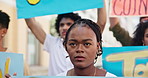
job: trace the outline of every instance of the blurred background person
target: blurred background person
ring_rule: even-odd
[[[119,41],[121,42],[122,46],[141,46],[145,43],[142,44],[142,40],[144,37],[144,31],[146,33],[144,26],[147,27],[146,24],[147,21],[148,23],[148,17],[140,17],[139,22],[141,23],[138,24],[136,29],[133,34],[134,34],[134,38],[133,38],[130,36],[128,31],[127,31],[123,28],[121,26],[119,22],[119,19],[116,17],[110,17],[110,26],[109,30],[113,32],[114,37]]]
[[[10,18],[8,14],[4,12],[3,13],[0,9],[0,52],[11,52],[15,53],[8,48],[9,47],[4,47],[3,44],[3,39],[6,34],[9,27]],[[24,74],[25,76],[29,75],[29,71],[28,64],[24,63]]]

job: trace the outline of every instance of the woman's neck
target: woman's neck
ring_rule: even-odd
[[[93,66],[85,68],[75,68],[69,71],[68,74],[70,76],[95,76],[97,71],[97,68]]]
[[[105,78],[106,72],[107,74],[106,70],[102,69],[99,69],[93,66],[94,67],[79,69],[81,68],[74,68],[68,71],[67,76],[99,76],[103,77],[104,76]]]

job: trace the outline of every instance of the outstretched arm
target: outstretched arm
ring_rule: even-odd
[[[112,31],[114,36],[117,40],[121,42],[122,46],[131,46],[132,39],[129,34],[129,32],[125,30],[125,29],[121,27],[119,23],[119,19],[116,17],[110,17],[110,29],[109,27],[110,31]]]
[[[104,1],[104,7],[102,8],[98,8],[97,10],[98,14],[97,12],[98,17],[97,19],[97,23],[101,28],[102,33],[104,29],[106,24],[106,17],[107,19],[106,14],[106,7],[105,0]]]
[[[34,19],[36,18],[28,18],[30,19],[25,19],[27,25],[35,36],[40,42],[42,45],[44,42],[46,37],[46,33],[44,31],[41,27],[41,25]]]

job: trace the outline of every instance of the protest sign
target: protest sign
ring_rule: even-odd
[[[136,46],[133,46],[129,47],[107,47],[105,48],[104,46],[103,50],[104,52],[102,56],[103,56],[103,68],[112,73],[120,77],[148,77],[148,46],[142,46],[134,47]]]
[[[111,5],[110,6],[110,15],[111,17],[118,16],[148,16],[148,0],[110,0]]]
[[[101,8],[105,5],[104,4],[103,0],[62,0],[64,1],[60,0],[16,0],[16,1],[17,10],[18,18],[29,18],[33,17],[46,15],[57,14],[67,13],[70,12],[83,10],[97,8]]]
[[[17,76],[23,76],[24,73],[23,72],[24,65],[23,64],[23,55],[21,54],[12,53],[6,52],[0,52],[0,78],[4,78],[4,75],[7,74],[14,75],[12,74],[17,73]]]

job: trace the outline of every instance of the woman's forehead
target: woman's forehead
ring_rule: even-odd
[[[69,34],[69,37],[75,37],[73,36],[83,37],[81,36],[85,37],[84,36],[88,37],[92,36],[96,36],[93,30],[89,27],[76,27],[72,29]]]
[[[90,27],[86,26],[77,26],[73,28],[70,32],[80,33],[80,32],[83,33],[81,32],[86,32],[91,31],[92,32],[93,31]],[[78,32],[76,32],[76,31],[77,31]]]

